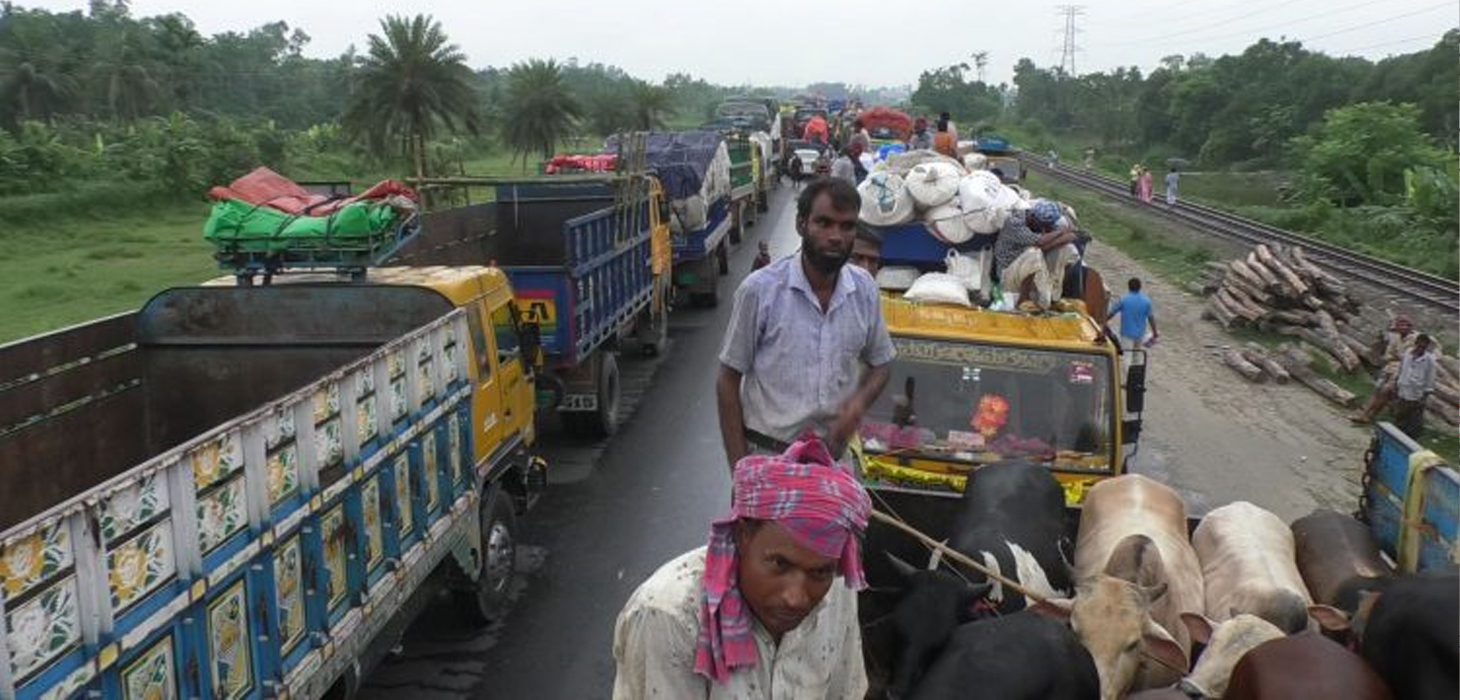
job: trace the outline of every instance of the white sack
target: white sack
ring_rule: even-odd
[[[922,209],[927,209],[946,204],[958,194],[960,180],[963,174],[960,168],[952,164],[944,162],[928,162],[914,167],[905,178],[907,190],[915,205]]]
[[[914,203],[908,194],[902,178],[892,173],[877,172],[869,175],[858,188],[861,199],[860,219],[874,226],[890,226],[905,223],[914,218]]]

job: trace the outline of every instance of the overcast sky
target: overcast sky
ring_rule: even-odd
[[[531,57],[576,58],[616,65],[636,76],[658,82],[668,73],[684,71],[717,83],[798,86],[818,80],[880,86],[913,85],[922,69],[966,61],[975,50],[989,52],[989,82],[1008,81],[1016,60],[1027,56],[1042,66],[1058,65],[1065,22],[1055,3],[1043,0],[997,1],[921,0],[916,6],[884,0],[737,0],[721,2],[618,0],[417,0],[410,2],[312,0],[132,0],[134,16],[183,12],[206,34],[245,29],[281,19],[313,37],[305,53],[322,58],[337,55],[353,44],[362,49],[383,14],[425,12],[437,17],[474,67],[501,66]],[[1078,74],[1134,64],[1148,71],[1165,55],[1203,52],[1212,56],[1238,52],[1259,38],[1287,36],[1323,52],[1376,58],[1426,48],[1460,20],[1458,0],[1212,0],[1203,3],[1148,0],[1056,0],[1084,4],[1077,22],[1075,68]],[[86,8],[85,0],[21,0],[18,5],[62,11]]]

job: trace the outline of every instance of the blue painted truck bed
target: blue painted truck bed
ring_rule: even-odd
[[[551,366],[577,366],[650,303],[654,286],[648,194],[628,208],[616,209],[613,191],[606,183],[569,183],[534,182],[498,185],[495,209],[496,264],[508,274],[524,314],[541,324],[543,347]]]
[[[1401,568],[1421,571],[1453,567],[1457,533],[1457,514],[1460,510],[1460,479],[1452,466],[1441,464],[1426,468],[1412,469],[1413,456],[1424,449],[1390,423],[1379,423],[1369,450],[1366,455],[1360,515],[1366,520],[1383,550],[1401,564]]]

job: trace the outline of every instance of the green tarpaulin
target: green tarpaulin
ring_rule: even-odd
[[[344,206],[332,215],[319,217],[287,214],[267,206],[256,206],[236,200],[224,200],[216,203],[205,226],[204,237],[221,249],[231,252],[274,252],[321,249],[336,250],[365,250],[374,248],[394,238],[399,217],[395,208],[378,202],[357,202]]]

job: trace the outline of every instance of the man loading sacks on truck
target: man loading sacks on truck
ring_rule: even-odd
[[[617,620],[613,648],[617,669],[613,697],[617,700],[646,698],[752,700],[777,698],[818,699],[861,699],[867,692],[855,591],[866,586],[857,542],[870,514],[870,498],[850,471],[836,464],[819,439],[798,442],[782,456],[750,456],[735,466],[731,513],[713,523],[709,543],[663,565],[633,593]]]
[[[1036,200],[1026,213],[1016,208],[1010,214],[995,243],[995,268],[1005,294],[1017,293],[1019,310],[1029,312],[1048,310],[1057,301],[1062,287],[1064,271],[1076,254],[1073,248],[1075,233],[1071,228],[1059,226],[1063,213],[1057,203],[1046,200]]]
[[[844,180],[825,178],[814,181],[798,196],[796,226],[802,242],[800,254],[778,260],[746,277],[737,290],[721,353],[716,389],[721,433],[728,463],[732,466],[754,449],[767,453],[778,453],[809,429],[824,439],[834,455],[841,455],[865,413],[886,386],[895,353],[882,315],[876,282],[864,269],[846,264],[853,251],[861,199],[856,190]]]

